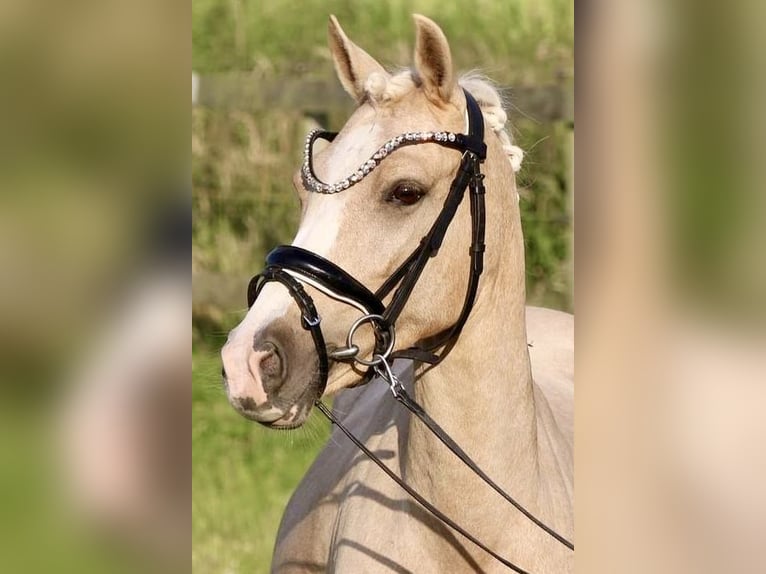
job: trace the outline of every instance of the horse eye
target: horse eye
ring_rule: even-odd
[[[424,191],[416,185],[411,183],[401,183],[395,186],[387,198],[387,201],[398,204],[408,206],[415,204],[425,195]]]

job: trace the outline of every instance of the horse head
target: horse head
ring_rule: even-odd
[[[269,259],[289,268],[285,260],[301,254],[325,264],[322,278],[296,271],[256,283],[251,307],[243,321],[231,332],[222,352],[227,392],[232,406],[246,417],[272,427],[289,428],[303,424],[320,395],[358,384],[365,371],[360,361],[322,361],[322,343],[329,354],[347,345],[350,325],[365,315],[377,314],[374,291],[385,306],[395,295],[378,290],[416,250],[445,208],[445,202],[467,151],[455,144],[455,134],[467,134],[468,90],[481,108],[478,121],[499,136],[485,138],[487,187],[504,187],[506,196],[516,198],[514,174],[522,155],[502,128],[506,118],[496,91],[488,83],[475,79],[459,80],[454,71],[448,42],[440,28],[428,18],[416,16],[415,67],[392,75],[346,36],[334,16],[329,21],[329,45],[340,84],[359,105],[341,131],[322,148],[313,134],[307,139],[304,166],[294,174],[293,182],[301,204],[301,224],[290,248],[274,253]],[[396,348],[407,348],[450,327],[455,322],[469,286],[469,247],[475,222],[467,202],[462,202],[452,217],[438,249],[442,256],[429,258],[396,318]],[[352,340],[358,357],[369,361],[380,351],[382,326],[373,319],[360,322]],[[502,220],[518,215],[517,202],[502,198],[502,205],[487,214],[486,232],[501,241]],[[362,295],[344,297],[326,287],[333,277],[347,286],[354,279]],[[305,292],[316,306],[316,315],[309,313],[296,291]],[[394,343],[392,331],[382,346]]]

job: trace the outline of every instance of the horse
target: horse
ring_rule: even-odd
[[[290,499],[280,525],[271,568],[274,573],[315,572],[500,572],[509,566],[466,537],[465,533],[514,564],[516,572],[557,573],[573,571],[574,553],[545,532],[470,469],[422,419],[390,397],[401,389],[502,489],[562,537],[573,537],[573,316],[562,312],[526,306],[524,247],[515,175],[523,155],[505,130],[507,116],[494,84],[474,74],[458,76],[453,68],[449,43],[437,23],[417,14],[414,67],[391,73],[348,38],[335,17],[329,17],[329,47],[340,83],[358,105],[343,129],[319,150],[315,133],[306,142],[304,166],[292,178],[301,204],[301,222],[292,245],[272,252],[267,270],[251,283],[250,307],[244,319],[230,333],[221,353],[228,401],[241,415],[272,428],[294,428],[304,423],[322,395],[335,397],[330,418],[337,423],[329,440]],[[470,176],[471,204],[449,202],[466,164]],[[445,522],[417,501],[377,465],[384,467],[452,522]],[[449,205],[453,206],[437,242],[428,243]],[[363,455],[337,426],[349,431],[375,460]],[[422,261],[414,280],[407,280],[414,258]],[[407,283],[405,298],[391,288],[396,282]],[[393,321],[372,311],[388,311],[397,306]],[[478,143],[473,135],[486,127],[488,136]],[[389,285],[373,296],[366,286]],[[290,256],[304,259],[290,268]]]

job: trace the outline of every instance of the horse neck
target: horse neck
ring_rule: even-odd
[[[488,474],[509,490],[535,496],[533,478],[537,475],[536,420],[525,324],[524,253],[515,190],[509,190],[507,178],[494,182],[487,174],[488,221],[486,266],[474,308],[455,346],[439,366],[430,370],[423,368],[415,386],[415,398],[424,408]],[[418,421],[412,420],[404,462],[404,473],[432,499],[448,510],[463,512],[466,507],[478,508],[486,516],[487,506],[481,498],[496,496],[482,483]],[[456,487],[461,494],[455,497]]]

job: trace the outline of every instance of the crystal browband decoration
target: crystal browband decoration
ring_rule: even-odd
[[[333,194],[347,189],[360,181],[375,169],[385,157],[400,147],[407,145],[428,142],[435,142],[448,145],[456,142],[463,136],[450,132],[410,132],[394,137],[381,146],[378,150],[353,173],[349,176],[333,184],[328,184],[319,180],[313,172],[311,161],[311,149],[315,136],[322,131],[315,129],[308,133],[305,143],[304,152],[304,159],[302,167],[302,179],[307,190],[312,192],[326,194]]]

